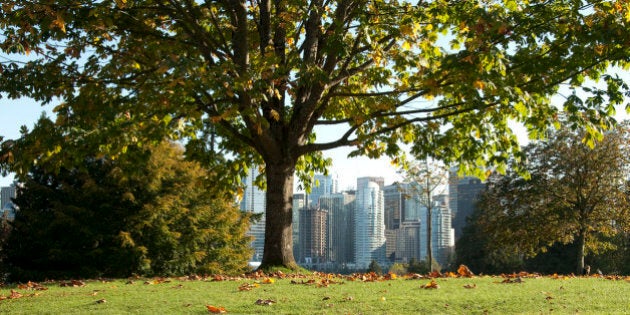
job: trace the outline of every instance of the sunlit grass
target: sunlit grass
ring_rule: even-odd
[[[57,283],[41,283],[47,290],[35,291],[8,285],[0,289],[0,295],[8,297],[13,289],[24,296],[17,298],[0,300],[0,313],[7,314],[209,314],[206,305],[224,307],[230,314],[434,314],[438,313],[463,314],[516,314],[578,313],[589,314],[616,314],[627,313],[630,308],[630,282],[624,279],[543,277],[523,278],[521,282],[503,283],[503,277],[437,278],[438,289],[423,289],[430,279],[418,279],[410,280],[403,277],[393,280],[365,281],[334,277],[329,279],[318,276],[307,276],[299,278],[272,278],[272,280],[244,278],[228,281],[169,279],[165,281],[150,279],[139,280],[85,281],[85,286],[71,287],[62,287]],[[238,289],[244,284],[251,290]],[[259,299],[262,305],[256,304]]]

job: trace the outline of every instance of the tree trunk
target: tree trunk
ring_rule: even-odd
[[[430,177],[428,174],[426,179],[427,201],[427,252],[429,268],[429,272],[433,272],[433,263],[432,242],[432,197],[431,195],[432,191],[431,187],[432,183],[430,183]],[[426,166],[428,170],[428,161],[425,160]]]
[[[430,203],[429,204],[427,208],[427,255],[429,267],[429,271],[431,272],[433,271],[433,267],[432,240],[432,207]]]
[[[298,268],[293,255],[292,222],[292,208],[295,161],[285,160],[266,164],[266,176],[267,184],[265,217],[266,215],[265,230],[264,251],[262,261],[259,269],[267,270],[274,267],[282,267],[292,269]]]
[[[582,230],[579,235],[578,238],[578,242],[577,263],[577,274],[578,276],[583,274],[585,265],[585,257],[586,235],[586,231]]]

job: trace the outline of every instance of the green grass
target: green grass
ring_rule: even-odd
[[[522,283],[501,283],[502,277],[448,278],[437,278],[439,289],[425,289],[420,287],[428,283],[428,279],[412,280],[402,279],[368,282],[336,278],[327,286],[321,286],[321,277],[309,277],[296,279],[275,279],[274,283],[264,284],[262,279],[243,279],[227,281],[198,280],[194,281],[175,279],[160,283],[144,284],[145,280],[137,280],[132,284],[127,284],[127,280],[99,281],[86,281],[84,287],[60,287],[58,283],[41,283],[49,289],[41,291],[20,289],[16,286],[5,286],[0,289],[0,295],[9,296],[12,289],[24,294],[21,298],[0,300],[0,314],[208,314],[206,305],[223,306],[229,314],[487,314],[576,314],[620,314],[630,312],[630,282],[622,279],[584,278],[555,279],[550,277],[538,278],[524,278]],[[239,286],[245,283],[254,284],[260,284],[249,291],[239,291]],[[258,299],[275,301],[274,305],[255,305]],[[316,283],[301,284],[312,278]],[[473,289],[464,288],[465,285],[476,285]],[[106,302],[98,303],[102,298]]]

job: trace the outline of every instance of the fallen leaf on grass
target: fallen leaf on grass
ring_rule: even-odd
[[[457,272],[460,276],[465,277],[473,277],[474,275],[474,273],[465,265],[461,264],[458,269]]]
[[[430,282],[426,284],[421,286],[421,288],[428,289],[438,289],[439,287],[439,286],[435,280],[433,279],[432,278]]]
[[[464,288],[471,289],[475,289],[477,287],[476,284],[467,284],[463,286]]]
[[[264,284],[272,284],[276,281],[272,278],[266,278],[261,282]]]
[[[276,301],[270,299],[262,300],[264,299],[259,299],[254,303],[257,305],[261,305],[268,306],[272,305],[276,303]]]
[[[524,282],[520,276],[513,279],[509,278],[504,279],[501,283],[522,283]]]
[[[94,302],[97,304],[102,304],[108,302],[104,299],[101,299]]]
[[[216,307],[212,305],[206,305],[207,310],[211,313],[219,314],[220,313],[227,313],[227,310],[223,307]]]
[[[252,284],[248,283],[244,283],[238,287],[238,290],[241,291],[249,291],[255,288],[259,287],[259,284],[255,283]]]
[[[27,290],[47,290],[49,289],[45,287],[38,283],[29,281],[28,283],[24,284],[20,284],[18,285],[18,289]]]
[[[7,297],[10,299],[14,299],[24,297],[22,296],[24,295],[19,292],[12,289],[11,290],[11,294]]]
[[[82,281],[78,280],[73,280],[69,281],[64,281],[59,283],[59,286],[62,287],[82,287],[86,286],[86,283]]]

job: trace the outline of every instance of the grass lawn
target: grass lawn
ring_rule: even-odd
[[[207,305],[224,308],[228,314],[515,314],[548,314],[552,313],[569,314],[630,314],[630,281],[626,278],[580,277],[541,277],[526,275],[521,278],[493,277],[486,276],[469,278],[459,277],[435,278],[438,288],[425,288],[432,281],[426,278],[416,279],[408,277],[386,280],[382,278],[340,277],[329,275],[314,274],[305,276],[231,278],[220,282],[212,278],[191,280],[183,278],[159,279],[138,279],[131,281],[124,279],[107,281],[99,280],[38,283],[46,290],[36,290],[38,284],[5,286],[0,288],[0,314],[210,314]]]

